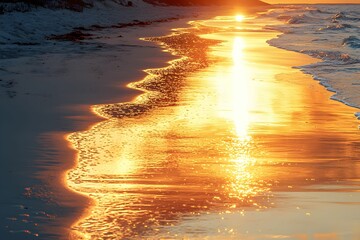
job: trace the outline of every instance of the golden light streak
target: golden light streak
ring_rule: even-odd
[[[233,119],[235,125],[235,129],[238,136],[242,139],[249,139],[248,131],[248,127],[250,123],[250,113],[249,113],[253,96],[252,97],[253,92],[251,86],[251,78],[250,69],[246,65],[244,55],[245,41],[239,37],[234,38],[232,55],[233,61],[231,84],[232,105]]]
[[[221,221],[221,213],[232,213],[266,209],[274,202],[270,199],[273,186],[282,191],[294,190],[308,184],[304,179],[312,179],[314,175],[328,175],[335,179],[343,173],[343,178],[351,178],[350,173],[335,168],[331,171],[324,168],[318,163],[331,161],[335,155],[331,155],[326,143],[334,138],[333,129],[337,129],[339,121],[343,122],[344,116],[334,114],[325,116],[332,121],[323,121],[318,112],[324,114],[333,107],[320,93],[318,84],[291,67],[309,63],[309,59],[303,59],[299,53],[291,53],[269,47],[266,40],[276,37],[278,33],[259,31],[241,32],[235,30],[238,25],[233,15],[224,19],[218,18],[209,22],[217,27],[206,38],[224,41],[219,45],[211,44],[211,50],[202,48],[207,41],[200,41],[187,29],[178,35],[163,39],[169,52],[184,56],[164,68],[145,70],[149,75],[142,80],[128,85],[146,92],[128,103],[102,105],[94,108],[98,115],[111,118],[95,125],[87,131],[71,134],[69,139],[78,153],[78,165],[67,174],[67,182],[69,187],[92,198],[96,202],[87,215],[74,224],[73,229],[89,239],[178,239],[178,235],[169,235],[166,229],[194,216],[204,216],[208,213],[220,213],[215,222]],[[341,159],[358,147],[347,144],[336,150]],[[207,61],[208,54],[221,60],[212,65]],[[309,84],[313,82],[315,90],[309,95]],[[215,32],[222,25],[226,31]],[[319,149],[327,149],[319,155]],[[186,234],[182,228],[179,235]],[[300,166],[291,166],[294,161]],[[204,231],[204,240],[209,232]],[[301,160],[309,164],[301,165]],[[200,27],[194,31],[199,34]],[[349,137],[345,133],[342,139]],[[223,239],[215,235],[214,239]],[[205,27],[204,34],[209,32]]]

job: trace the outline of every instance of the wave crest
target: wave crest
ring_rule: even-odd
[[[287,24],[297,24],[306,23],[309,17],[304,14],[300,15],[294,16],[289,19],[288,18]]]
[[[343,46],[347,46],[351,48],[356,48],[354,49],[360,48],[360,39],[354,36],[350,36],[350,37],[344,39],[342,43]]]
[[[333,17],[332,15],[331,19],[334,21],[340,20],[344,20],[357,21],[360,21],[360,18],[354,17],[350,17],[345,15],[345,13],[341,12],[336,13]]]
[[[323,28],[320,28],[319,31],[332,30],[342,30],[352,28],[356,28],[355,26],[348,24],[336,24],[334,25],[329,25]]]
[[[311,56],[317,58],[324,60],[322,61],[326,61],[335,62],[341,64],[351,64],[360,63],[360,60],[352,57],[348,54],[340,52],[331,51],[327,51],[307,50],[301,50],[300,52]]]

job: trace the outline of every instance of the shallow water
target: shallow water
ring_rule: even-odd
[[[128,86],[145,91],[131,102],[94,106],[94,112],[108,119],[83,132],[72,133],[68,138],[78,152],[78,166],[67,174],[67,182],[69,187],[94,199],[94,204],[86,215],[73,226],[75,238],[94,239],[339,239],[358,239],[360,235],[359,157],[360,153],[358,123],[352,114],[355,110],[329,99],[331,94],[309,76],[292,67],[317,61],[304,55],[271,47],[265,42],[279,33],[271,30],[262,30],[265,23],[258,23],[250,16],[238,23],[233,16],[192,22],[192,28],[176,30],[172,36],[147,39],[161,44],[164,50],[179,55],[180,59],[170,62],[166,68],[147,70],[149,76]]]
[[[360,4],[345,5],[298,5],[292,6],[284,5],[263,14],[259,17],[265,19],[277,19],[281,21],[281,24],[270,24],[267,28],[276,29],[284,33],[278,38],[269,41],[270,44],[282,48],[303,53],[317,58],[323,60],[315,64],[301,66],[302,70],[313,75],[315,79],[319,80],[326,88],[335,93],[332,98],[354,107],[360,108],[360,87],[359,89],[360,78]]]

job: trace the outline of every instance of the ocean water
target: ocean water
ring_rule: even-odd
[[[233,15],[219,15],[215,18],[191,21],[189,28],[174,29],[170,35],[143,39],[158,44],[165,51],[178,57],[160,68],[146,69],[147,76],[127,86],[144,92],[129,102],[102,104],[92,106],[93,112],[107,119],[84,131],[71,133],[67,139],[78,153],[77,166],[68,172],[66,180],[68,187],[94,199],[88,215],[79,220],[72,226],[73,234],[80,239],[233,239],[251,240],[270,239],[335,239],[344,240],[359,239],[360,194],[359,189],[360,156],[358,122],[352,115],[353,110],[341,103],[329,100],[330,94],[311,77],[292,67],[317,62],[306,55],[269,46],[267,41],[277,37],[280,24],[287,33],[300,24],[283,24],[296,18],[300,11],[310,11],[306,7],[282,7],[262,13],[260,17],[249,14],[238,19]],[[315,48],[312,43],[299,39],[302,30],[295,34],[286,34],[280,39],[272,40],[272,44],[300,52],[317,50],[320,56],[324,56],[323,64],[344,65],[352,63],[335,58],[325,59],[324,46],[334,52],[330,42]],[[300,67],[305,71],[322,65],[320,60],[315,65]],[[291,44],[305,44],[297,50],[290,48]],[[291,41],[284,39],[289,36]]]
[[[158,43],[166,51],[178,56],[176,60],[164,64],[164,68],[146,69],[147,77],[128,85],[144,92],[132,101],[93,106],[93,111],[109,119],[100,122],[85,131],[72,133],[67,139],[78,152],[76,167],[69,172],[67,178],[68,186],[94,200],[94,206],[71,228],[84,239],[262,239],[359,239],[360,194],[359,190],[360,155],[358,123],[343,104],[328,100],[328,93],[309,77],[290,67],[308,63],[297,54],[268,46],[266,40],[274,46],[303,53],[320,59],[318,63],[299,67],[319,80],[330,90],[336,91],[334,98],[357,107],[359,60],[359,23],[357,6],[324,6],[282,6],[262,14],[256,20],[252,15],[239,22],[232,16],[220,16],[211,20],[194,21],[191,28],[174,30],[172,35],[147,39]],[[34,239],[33,232],[34,224],[40,216],[31,205],[25,209],[28,214],[9,219],[19,225],[16,229],[9,227],[10,234],[29,234],[20,239]],[[277,33],[272,30],[285,32],[280,38],[273,39]],[[94,45],[103,41],[93,38]],[[47,238],[40,232],[40,239]],[[62,47],[62,51],[73,49]]]
[[[279,37],[268,41],[269,44],[281,48],[306,54],[319,59],[317,63],[304,66],[299,66],[302,71],[311,75],[329,90],[334,92],[332,99],[340,101],[348,105],[359,108],[360,106],[360,5],[279,5],[279,7],[260,15],[260,19],[275,19],[280,20],[280,24],[276,24],[266,27],[269,29],[274,29],[283,32]]]

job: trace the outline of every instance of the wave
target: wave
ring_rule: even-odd
[[[306,23],[307,18],[310,18],[308,17],[307,16],[303,14],[303,15],[294,16],[290,18],[287,22],[289,24],[297,24]]]
[[[301,14],[299,15],[292,16],[290,15],[281,15],[277,17],[277,19],[286,22],[288,24],[298,24],[307,23],[315,20],[315,19],[305,14]]]
[[[318,10],[312,10],[308,12],[309,15],[305,14],[289,15],[281,15],[276,18],[280,20],[284,21],[289,24],[314,23],[312,22],[321,19],[321,14],[329,14],[329,13]],[[330,18],[332,23],[334,23],[333,25],[329,25],[323,29],[337,30],[347,28],[352,28],[356,27],[352,25],[347,23],[342,23],[338,22],[341,20],[352,21],[356,21],[354,22],[360,21],[360,18],[352,17],[348,17],[346,16],[342,13],[338,13],[336,14]]]
[[[343,46],[347,46],[351,48],[358,49],[356,48],[360,48],[360,39],[354,36],[350,36],[350,37],[344,39],[342,43]]]
[[[359,21],[360,21],[360,18],[356,17],[352,17],[346,16],[346,14],[342,12],[339,12],[337,13],[330,18],[334,21],[341,20]]]
[[[341,64],[351,64],[360,63],[360,60],[352,57],[349,54],[336,51],[328,51],[310,50],[301,50],[300,52],[311,56],[317,58],[321,59],[324,61]]]
[[[298,66],[302,71],[310,75],[328,90],[335,93],[331,98],[350,106],[360,108],[360,79],[358,74],[360,70],[360,27],[358,24],[360,20],[360,5],[316,5],[316,7],[310,9],[304,6],[295,10],[284,11],[284,8],[277,11],[278,15],[275,15],[276,11],[273,11],[269,17],[274,17],[283,22],[289,24],[282,24],[267,26],[267,29],[272,29],[284,33],[275,38],[268,41],[270,45],[287,50],[299,52],[321,60],[315,63],[303,66]]]
[[[333,30],[337,31],[335,30],[342,30],[346,29],[357,28],[356,26],[349,24],[339,24],[341,23],[337,24],[329,25],[323,28],[319,28],[319,31]]]

